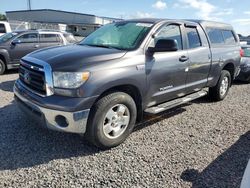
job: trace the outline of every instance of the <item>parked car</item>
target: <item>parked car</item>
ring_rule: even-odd
[[[239,74],[240,56],[240,49],[239,40],[232,27],[227,24],[207,21],[195,21],[148,19],[139,19],[118,22],[106,25],[95,31],[78,44],[69,46],[52,48],[34,52],[22,58],[21,62],[19,78],[15,83],[14,88],[15,98],[21,109],[29,114],[50,129],[66,132],[85,134],[91,143],[101,148],[108,148],[116,146],[123,142],[129,135],[133,129],[136,122],[142,120],[143,113],[156,114],[208,94],[208,88],[210,97],[216,101],[222,100],[226,97],[233,79]]]
[[[249,162],[244,173],[244,175],[241,183],[241,187],[239,188],[249,188],[250,186],[250,160]]]
[[[238,75],[237,80],[249,82],[247,83],[250,83],[250,45],[244,45],[240,48],[242,48],[242,53],[241,64],[240,66],[241,70],[239,76]]]
[[[4,73],[6,69],[9,69],[18,68],[20,59],[29,53],[42,48],[53,46],[57,46],[66,45],[71,43],[75,43],[76,41],[73,35],[69,33],[65,32],[54,31],[48,30],[28,30],[23,31],[18,31],[7,33],[4,35],[0,37],[0,75]]]
[[[6,33],[11,32],[11,28],[9,23],[5,21],[0,21],[0,36],[4,35]]]
[[[250,37],[248,36],[239,36],[240,42],[245,43],[248,45],[250,45]]]

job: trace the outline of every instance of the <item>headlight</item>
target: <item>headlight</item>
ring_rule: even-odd
[[[53,77],[54,87],[63,88],[68,88],[70,89],[79,87],[81,85],[88,80],[90,73],[88,72],[53,72]]]

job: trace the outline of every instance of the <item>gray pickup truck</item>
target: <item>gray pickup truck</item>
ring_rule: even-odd
[[[215,101],[223,100],[226,96],[233,80],[239,74],[240,56],[240,46],[238,37],[231,26],[227,24],[207,21],[193,20],[138,19],[118,22],[106,25],[95,31],[78,44],[69,46],[51,48],[34,52],[21,59],[20,66],[20,76],[14,86],[15,98],[21,109],[50,129],[66,132],[85,134],[89,141],[100,148],[108,148],[116,146],[123,142],[129,135],[137,122],[142,120],[143,113],[156,114],[203,96],[208,94]]]

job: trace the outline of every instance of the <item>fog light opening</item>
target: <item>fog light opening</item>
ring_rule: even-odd
[[[57,115],[55,118],[55,123],[56,121],[57,125],[64,128],[68,127],[69,124],[67,119],[63,116],[61,115]]]

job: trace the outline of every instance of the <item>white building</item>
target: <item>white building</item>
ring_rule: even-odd
[[[71,12],[57,10],[45,9],[39,9],[35,10],[31,10],[11,11],[7,11],[6,14],[7,18],[11,25],[13,30],[28,29],[53,29],[66,30],[73,33],[73,34],[82,36],[86,36],[92,32],[96,29],[105,24],[110,23],[121,20],[121,19],[112,18],[95,16],[95,15],[86,14]]]

